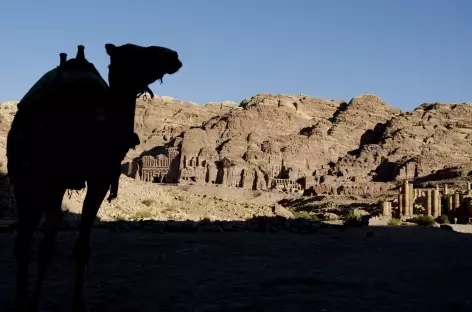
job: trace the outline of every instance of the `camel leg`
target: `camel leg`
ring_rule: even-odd
[[[31,258],[31,243],[34,231],[38,224],[41,216],[41,210],[39,206],[35,205],[35,198],[38,194],[35,190],[34,185],[18,183],[14,185],[14,191],[17,207],[17,235],[14,247],[14,254],[17,262],[16,285],[15,310],[20,311],[24,311],[27,306],[29,294],[28,287],[29,282],[28,278],[29,272],[29,266]]]
[[[37,311],[39,306],[42,287],[45,274],[48,267],[53,258],[55,243],[57,234],[61,219],[61,206],[64,194],[66,190],[64,189],[58,188],[56,189],[52,189],[44,190],[42,194],[46,194],[41,203],[43,210],[46,215],[46,221],[44,235],[42,240],[38,249],[38,273],[30,304],[30,311]]]
[[[109,188],[110,183],[107,181],[89,181],[87,185],[87,192],[83,206],[78,239],[74,248],[74,254],[76,261],[75,283],[74,288],[74,294],[72,310],[75,311],[87,311],[83,297],[83,290],[85,279],[85,274],[91,252],[90,247],[90,241],[93,224],[101,204],[105,198]]]

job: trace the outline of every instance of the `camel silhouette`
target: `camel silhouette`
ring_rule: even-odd
[[[87,311],[83,293],[85,272],[91,252],[90,243],[93,224],[101,204],[108,192],[110,201],[117,197],[121,163],[127,152],[140,143],[134,128],[136,98],[145,92],[152,93],[148,85],[163,78],[165,74],[174,74],[183,66],[176,51],[162,47],[154,46],[144,47],[132,44],[118,45],[106,44],[105,49],[110,58],[108,85],[100,75],[92,63],[85,58],[84,47],[80,44],[75,59],[68,60],[65,53],[60,53],[60,65],[43,75],[21,100],[8,136],[7,145],[8,169],[17,204],[17,234],[14,250],[17,266],[15,306],[17,311],[37,311],[40,303],[41,288],[48,265],[52,259],[56,237],[62,214],[61,207],[64,194],[68,190],[79,190],[86,187],[86,195],[83,205],[79,229],[79,235],[74,248],[74,255],[76,268],[72,311]],[[38,275],[30,297],[28,276],[32,235],[44,214],[44,235],[38,249]]]

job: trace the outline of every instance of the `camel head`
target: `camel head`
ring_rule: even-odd
[[[109,83],[111,88],[117,88],[117,90],[131,92],[135,94],[141,93],[147,91],[151,93],[148,85],[158,80],[162,81],[165,74],[174,74],[182,67],[182,63],[179,59],[177,52],[173,50],[163,47],[155,46],[144,47],[132,44],[128,44],[117,46],[109,43],[104,46],[110,58],[109,75]]]

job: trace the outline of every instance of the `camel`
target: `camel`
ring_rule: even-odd
[[[7,138],[8,175],[13,186],[17,207],[17,233],[14,250],[17,266],[15,306],[17,311],[38,311],[40,302],[42,284],[47,269],[53,257],[55,241],[62,215],[62,200],[66,191],[86,188],[79,228],[79,235],[74,248],[75,268],[74,294],[72,300],[72,311],[88,311],[83,294],[86,267],[91,254],[90,244],[92,228],[99,209],[109,191],[109,201],[117,197],[121,163],[130,148],[135,148],[140,142],[134,128],[136,98],[146,92],[154,97],[148,85],[158,80],[162,83],[163,76],[175,74],[183,66],[176,51],[163,47],[155,46],[144,47],[132,44],[117,46],[107,43],[105,49],[110,58],[108,85],[93,65],[85,57],[84,46],[79,45],[76,57],[68,60],[65,53],[60,53],[60,65],[42,76],[21,100]],[[30,296],[28,276],[32,235],[44,214],[44,234],[38,249],[38,274],[33,290]]]

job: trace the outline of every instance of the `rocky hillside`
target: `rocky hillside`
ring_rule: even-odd
[[[389,183],[406,176],[420,180],[428,177],[447,178],[468,175],[472,156],[472,106],[467,103],[459,104],[425,103],[411,112],[405,112],[389,105],[375,95],[359,95],[349,101],[321,99],[303,95],[281,95],[259,94],[249,99],[244,99],[240,104],[225,102],[200,105],[163,96],[145,100],[139,99],[137,104],[136,131],[140,136],[141,144],[137,150],[129,153],[129,160],[145,152],[150,153],[158,147],[179,147],[181,161],[199,158],[204,159],[219,167],[230,168],[237,180],[249,173],[257,181],[263,181],[269,178],[283,178],[297,181],[305,177],[311,177],[313,186],[320,185],[339,194],[339,187],[367,190],[373,182],[384,182]],[[0,107],[0,170],[6,167],[5,151],[6,135],[16,109],[16,103],[2,103]],[[251,183],[250,188],[265,189]],[[387,189],[374,183],[379,191]],[[239,185],[230,181],[228,185]]]
[[[355,150],[344,156],[336,163],[333,174],[346,178],[357,177],[364,180],[387,181],[400,177],[404,177],[405,173],[399,172],[398,168],[407,167],[409,171],[408,176],[420,178],[429,176],[446,168],[455,171],[454,167],[467,166],[471,163],[472,149],[472,106],[468,104],[452,104],[430,103],[421,105],[412,112],[404,112],[394,116],[386,122],[378,125],[371,132],[368,144],[362,144]]]
[[[143,100],[142,98],[137,101],[135,124],[136,131],[140,137],[141,143],[135,152],[130,152],[129,156],[137,156],[142,152],[158,146],[167,144],[171,139],[183,132],[188,130],[192,127],[200,125],[214,117],[225,114],[236,107],[238,103],[228,102],[218,102],[199,105],[165,96],[156,96],[152,99]]]
[[[330,163],[335,162],[344,155],[371,140],[369,130],[374,128],[377,124],[386,122],[402,112],[381,101],[379,97],[372,95],[362,95],[353,99],[349,102],[319,99],[303,95],[297,96],[260,94],[240,102],[239,107],[232,109],[226,113],[212,118],[200,126],[196,126],[182,133],[172,142],[173,146],[181,146],[181,157],[189,159],[201,156],[214,159],[227,158],[227,164],[233,166],[237,176],[244,170],[255,171],[259,181],[266,177],[298,179],[306,175],[312,175]]]
[[[7,161],[6,156],[6,147],[7,135],[12,121],[17,109],[17,102],[6,102],[4,103],[0,103],[0,173],[6,172],[6,165]]]

